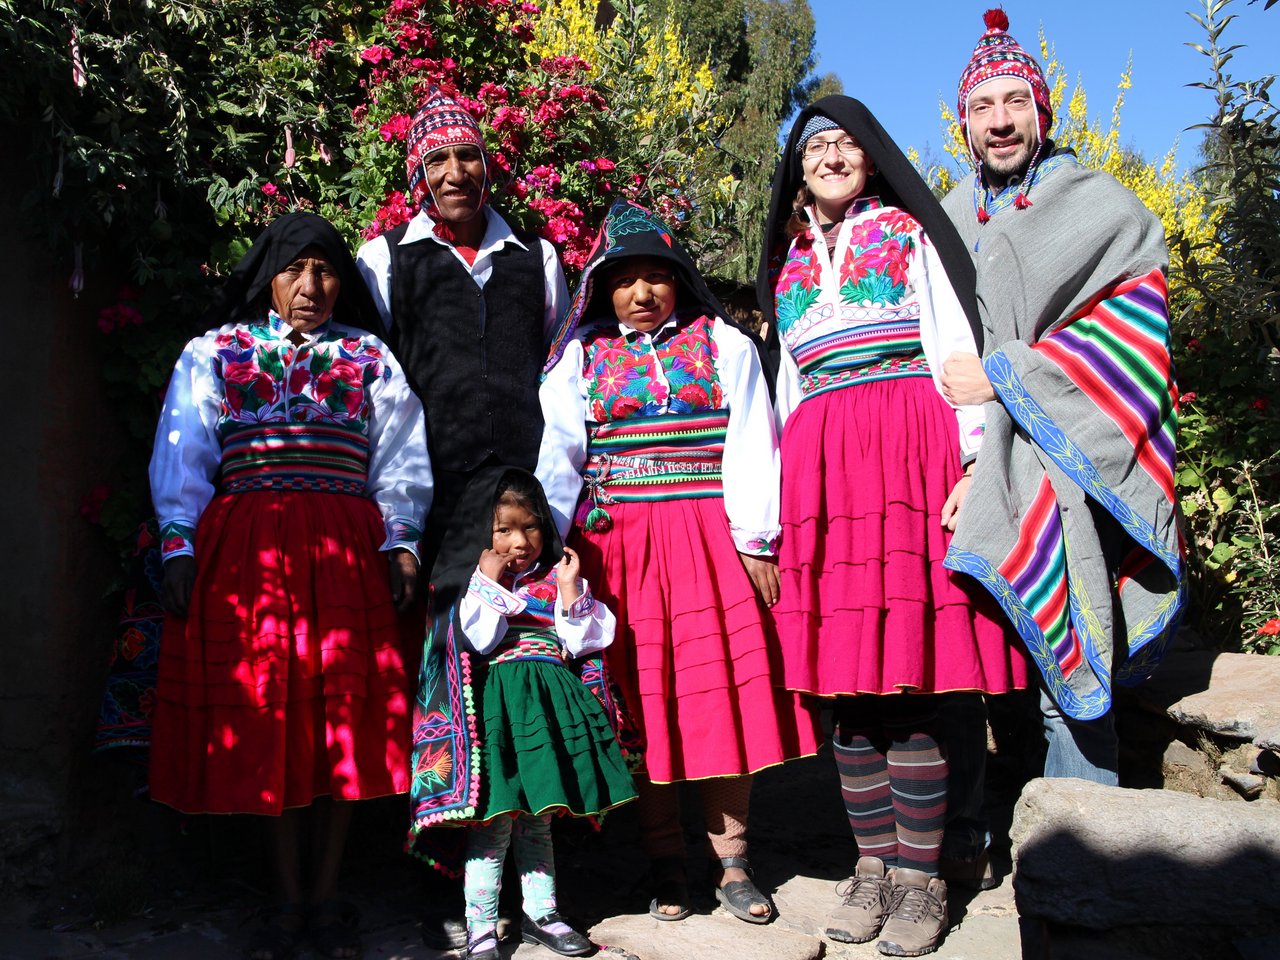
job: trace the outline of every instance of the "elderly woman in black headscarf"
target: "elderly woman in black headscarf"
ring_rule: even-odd
[[[273,221],[233,271],[212,311],[215,327],[187,344],[170,379],[149,469],[153,499],[161,527],[167,617],[161,654],[150,773],[152,797],[187,813],[250,813],[273,817],[271,834],[280,901],[275,917],[257,933],[248,953],[263,960],[288,956],[308,926],[317,949],[332,957],[355,956],[360,947],[352,917],[333,899],[351,804],[334,802],[316,824],[320,854],[306,883],[301,873],[298,813],[319,798],[350,801],[406,792],[411,688],[405,671],[398,614],[412,603],[417,575],[416,545],[433,489],[422,409],[393,357],[375,333],[379,321],[349,252],[333,225],[312,213],[292,213]]]

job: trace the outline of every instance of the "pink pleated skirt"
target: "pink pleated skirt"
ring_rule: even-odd
[[[607,532],[575,531],[569,543],[580,552],[584,573],[596,595],[615,613],[619,630],[606,655],[627,707],[644,738],[646,774],[654,783],[742,775],[815,752],[818,740],[814,719],[803,699],[780,688],[781,664],[765,607],[759,602],[734,546],[721,498],[609,504],[612,526]]]
[[[940,511],[962,473],[955,413],[938,394],[930,377],[913,377],[856,384],[805,399],[789,419],[782,435],[782,542],[780,554],[781,599],[774,611],[781,644],[786,688],[826,696],[872,693],[975,691],[1000,693],[1027,686],[1027,663],[993,598],[972,579],[942,567],[951,536],[940,524]]]

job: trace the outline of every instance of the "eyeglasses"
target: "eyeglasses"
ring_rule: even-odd
[[[847,157],[852,156],[861,151],[861,147],[856,140],[849,136],[845,136],[836,140],[822,140],[815,138],[810,139],[805,145],[803,151],[803,157],[807,160],[812,160],[824,157],[827,153],[829,148],[834,145],[840,154]]]

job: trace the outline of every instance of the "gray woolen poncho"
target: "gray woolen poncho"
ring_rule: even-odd
[[[1065,151],[1042,162],[1025,208],[1016,207],[1012,189],[988,204],[989,222],[979,223],[974,182],[964,182],[942,202],[975,259],[979,308],[985,335],[984,367],[999,399],[986,405],[986,434],[946,565],[976,576],[1004,607],[1037,664],[1056,703],[1068,716],[1090,720],[1110,708],[1112,680],[1136,684],[1157,664],[1177,623],[1185,595],[1182,549],[1173,486],[1176,388],[1172,380],[1165,276],[1168,260],[1161,222],[1109,174],[1086,169]]]

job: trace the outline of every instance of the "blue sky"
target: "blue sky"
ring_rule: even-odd
[[[1183,130],[1208,118],[1215,108],[1211,92],[1186,87],[1188,83],[1208,80],[1208,59],[1183,44],[1208,40],[1187,9],[1204,16],[1197,0],[1003,0],[1012,36],[1031,53],[1038,56],[1040,26],[1069,72],[1068,97],[1078,76],[1088,93],[1090,116],[1109,117],[1119,78],[1131,53],[1133,60],[1133,82],[1121,115],[1121,141],[1154,160],[1178,143],[1178,163],[1183,169],[1196,165],[1200,132]],[[818,71],[840,75],[846,93],[864,101],[902,148],[913,146],[942,160],[943,135],[938,108],[940,95],[953,105],[959,75],[984,29],[982,14],[992,4],[977,0],[903,0],[869,3],[858,0],[809,0],[815,17]],[[1240,80],[1280,71],[1280,5],[1264,12],[1263,3],[1234,0],[1220,15],[1237,14],[1219,41],[1246,45],[1226,68]]]

